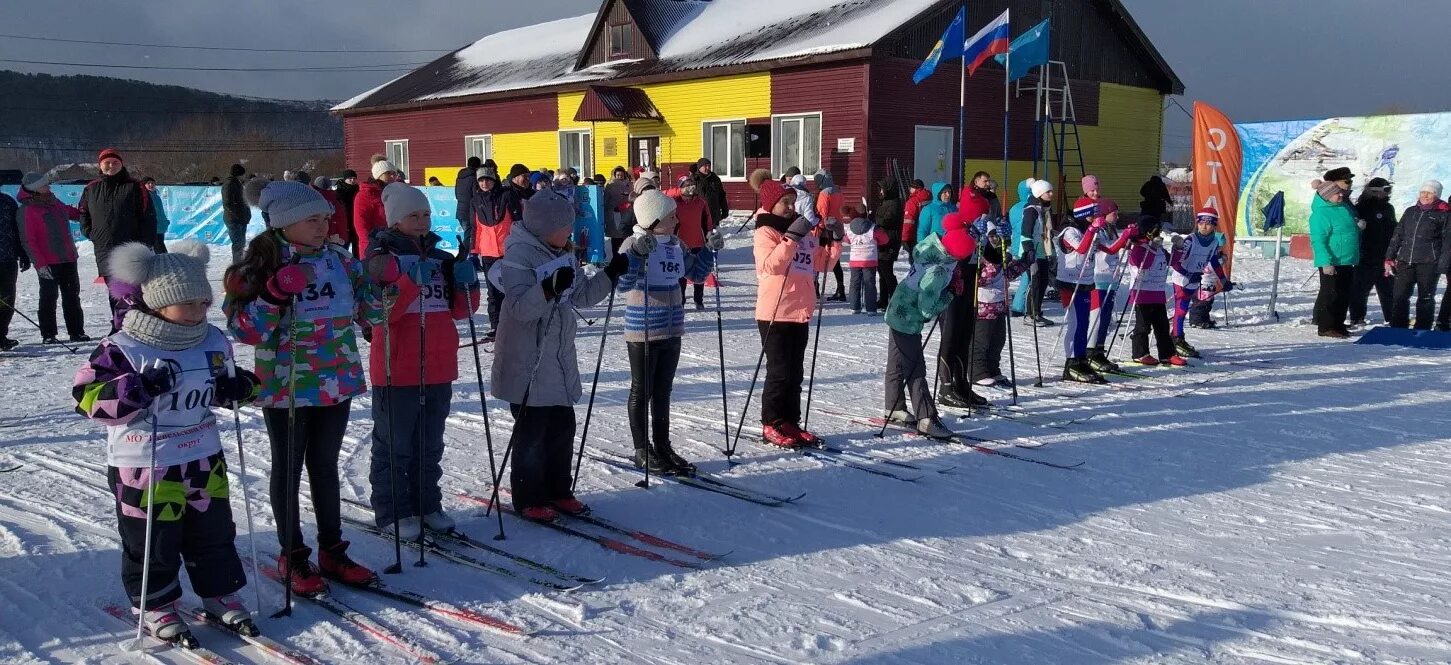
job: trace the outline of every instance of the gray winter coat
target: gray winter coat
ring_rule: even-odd
[[[573,256],[572,250],[553,250],[517,223],[505,242],[504,255],[499,264],[499,280],[504,297],[494,350],[492,373],[492,395],[513,404],[525,404],[532,406],[571,406],[579,400],[582,390],[575,344],[577,315],[570,308],[591,306],[605,299],[612,290],[612,282],[602,271],[589,278],[580,269],[567,298],[546,299],[535,269],[565,256]]]

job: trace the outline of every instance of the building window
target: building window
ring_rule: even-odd
[[[703,136],[704,156],[711,160],[713,170],[720,178],[745,178],[746,130],[745,120],[735,121],[711,122],[703,123]]]
[[[628,55],[631,49],[632,43],[632,32],[630,23],[620,25],[612,25],[608,27],[609,35],[610,56],[612,57]]]
[[[563,131],[559,132],[560,140],[560,168],[572,167],[578,170],[582,178],[587,177],[593,173],[592,144],[590,131]]]
[[[782,173],[792,167],[798,167],[803,174],[811,175],[821,168],[821,113],[808,114],[773,117],[773,172]]]
[[[482,161],[487,160],[492,158],[493,149],[492,135],[473,135],[465,137],[466,149],[466,159],[476,157]]]
[[[399,140],[385,140],[385,154],[390,162],[406,177],[409,172],[409,142],[406,138]]]

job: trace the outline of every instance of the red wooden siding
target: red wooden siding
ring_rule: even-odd
[[[771,79],[772,114],[783,114],[821,112],[822,116],[821,165],[830,172],[847,200],[854,201],[867,194],[869,176],[868,151],[871,142],[868,133],[868,67],[866,61],[856,61],[773,71]],[[837,139],[855,138],[854,152],[837,153]],[[765,168],[769,168],[769,160],[762,160]]]
[[[345,156],[347,165],[364,177],[369,173],[371,155],[384,152],[384,140],[409,139],[410,182],[421,182],[424,166],[462,165],[466,162],[464,137],[468,135],[552,131],[558,129],[557,104],[554,94],[430,109],[344,117]]]

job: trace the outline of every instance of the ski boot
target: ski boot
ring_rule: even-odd
[[[661,459],[662,463],[671,466],[671,475],[688,476],[693,477],[697,471],[697,467],[677,454],[670,443],[656,444],[656,455]]]
[[[4,337],[0,337],[0,351],[9,351],[15,348],[19,345],[19,341]]]
[[[313,596],[327,592],[327,584],[320,575],[318,569],[310,562],[311,549],[307,547],[300,547],[293,550],[291,556],[279,555],[277,567],[280,574],[291,588],[292,592],[300,596]]]
[[[1106,384],[1107,380],[1097,372],[1083,358],[1074,358],[1068,360],[1065,364],[1062,380],[1091,384]]]
[[[91,337],[83,333],[82,334],[69,335],[69,341],[76,343],[80,343],[94,341]]]
[[[456,523],[454,519],[441,510],[426,515],[421,519],[427,529],[445,533],[453,531],[456,527]]]
[[[43,337],[41,341],[42,345],[55,345],[60,343],[60,340],[55,336],[50,336],[46,337]]]
[[[252,637],[259,635],[260,631],[253,621],[249,612],[240,599],[234,593],[218,597],[204,598],[202,604],[204,612],[215,621],[233,630],[241,635]]]
[[[1190,321],[1189,323],[1190,327],[1198,329],[1212,329],[1217,328],[1217,324],[1212,320],[1204,320],[1202,321]]]
[[[1191,345],[1187,342],[1183,336],[1173,337],[1175,348],[1178,355],[1187,358],[1199,358],[1203,356]]]
[[[1006,375],[999,374],[994,377],[994,385],[999,388],[1006,389],[1010,389],[1015,386],[1014,382]]]
[[[346,551],[349,545],[349,541],[340,541],[331,545],[319,548],[319,567],[323,576],[340,581],[345,584],[356,586],[364,586],[377,581],[377,573],[355,562],[348,557]]]
[[[768,444],[784,448],[797,448],[802,445],[796,434],[799,430],[793,424],[780,423],[776,424],[763,426],[762,439]]]
[[[649,473],[657,475],[668,475],[674,473],[674,468],[667,459],[647,448],[636,448],[633,455],[633,461],[636,467],[642,470],[648,469]]]
[[[189,627],[182,618],[174,601],[153,609],[149,607],[144,614],[143,621],[146,632],[155,638],[172,645],[187,649],[195,649],[200,647],[199,643],[190,631]],[[140,610],[133,610],[135,614]]]
[[[1159,360],[1153,356],[1147,354],[1134,360],[1135,363],[1142,366],[1152,367],[1160,364]]]
[[[886,420],[891,423],[903,425],[910,425],[915,423],[919,420],[906,410],[898,409],[890,412],[887,416]]]
[[[1167,365],[1178,367],[1186,367],[1190,365],[1184,358],[1178,355],[1175,355],[1164,361]]]
[[[406,517],[397,520],[397,532],[400,540],[406,542],[414,542],[418,540],[421,534],[422,524],[418,517]],[[385,532],[392,532],[394,526],[390,524],[384,527]]]
[[[923,418],[916,422],[916,431],[920,434],[927,437],[935,439],[950,439],[954,433],[949,429],[937,418]]]
[[[1108,359],[1104,350],[1101,347],[1089,349],[1088,364],[1096,371],[1102,373],[1111,373],[1119,371],[1120,367]]]
[[[519,515],[524,519],[531,521],[545,523],[555,522],[560,519],[560,515],[554,508],[547,506],[532,506],[526,508],[518,509]]]
[[[572,496],[566,498],[551,500],[551,507],[558,512],[566,515],[575,516],[590,514],[590,508],[585,504]]]

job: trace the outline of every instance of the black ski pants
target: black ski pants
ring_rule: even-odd
[[[1007,324],[1006,315],[991,319],[978,319],[974,330],[975,338],[973,342],[971,380],[975,382],[984,379],[992,379],[1003,374],[1001,370],[1001,359],[1007,336]]]
[[[670,451],[670,399],[681,350],[681,337],[627,343],[631,372],[631,383],[627,408],[631,433],[635,449],[648,449],[653,437],[656,452]]]
[[[953,296],[948,306],[941,316],[941,335],[938,353],[938,382],[951,387],[957,392],[964,393],[970,387],[965,384],[970,383],[968,375],[972,362],[972,342],[976,319],[976,281],[973,277],[976,273],[978,265],[960,261],[958,265],[959,274],[964,276],[964,293]]]
[[[1346,320],[1354,279],[1354,266],[1334,266],[1334,274],[1327,274],[1324,268],[1320,269],[1320,287],[1314,306],[1314,318],[1319,332],[1342,331],[1346,328]]]
[[[545,506],[553,501],[572,498],[572,458],[576,419],[573,406],[527,406],[511,403],[510,408],[516,422],[509,442],[512,448],[511,489],[515,509],[521,511],[527,508]]]
[[[761,397],[761,422],[766,425],[781,423],[800,424],[802,383],[804,379],[805,356],[810,336],[810,323],[772,322],[757,320],[758,328],[762,337],[763,351],[765,355],[766,374]]]
[[[480,257],[481,268],[479,272],[486,285],[487,293],[487,311],[489,323],[489,335],[495,334],[501,317],[501,310],[504,294],[487,277],[494,264],[501,259],[497,257]]]
[[[67,334],[72,337],[84,334],[84,316],[79,296],[80,288],[77,264],[73,262],[50,265],[50,278],[41,277],[39,281],[39,300],[38,321],[43,338],[58,337],[56,313],[57,298],[59,299],[63,313]]]
[[[302,471],[307,469],[314,515],[317,523],[317,541],[320,548],[327,548],[341,541],[339,455],[349,415],[350,399],[335,405],[296,408],[296,430],[290,460],[288,454],[289,446],[288,409],[284,407],[263,408],[263,415],[271,445],[272,467],[269,491],[279,544],[285,552],[289,546],[286,535],[290,532],[292,552],[306,546],[301,529],[298,496]],[[289,527],[280,526],[289,521]]]
[[[901,250],[901,245],[895,241],[879,249],[877,270],[878,274],[878,297],[876,310],[885,311],[891,298],[897,287],[898,281],[894,270],[895,264]]]
[[[1178,354],[1170,329],[1170,323],[1166,304],[1160,303],[1153,304],[1145,303],[1135,305],[1135,322],[1130,337],[1132,345],[1132,357],[1136,359],[1149,355],[1149,336],[1151,331],[1155,339],[1159,360],[1166,360]]]
[[[908,334],[889,329],[889,340],[887,352],[887,368],[885,378],[885,404],[888,412],[906,409],[908,405],[904,390],[910,391],[910,410],[916,419],[937,417],[936,412],[926,379],[926,363],[922,348],[923,334]]]
[[[1038,258],[1035,262],[1034,269],[1030,272],[1029,285],[1029,290],[1026,313],[1030,317],[1037,318],[1042,316],[1042,305],[1047,289],[1052,278],[1053,259]]]
[[[1434,263],[1415,263],[1397,262],[1394,273],[1393,296],[1393,304],[1389,322],[1392,327],[1405,328],[1410,327],[1410,314],[1409,310],[1411,291],[1416,290],[1416,303],[1415,328],[1421,330],[1431,330],[1435,313],[1435,297],[1441,274]]]
[[[1376,292],[1381,310],[1382,319],[1389,322],[1394,300],[1393,296],[1394,278],[1385,275],[1383,264],[1379,260],[1373,264],[1362,264],[1355,268],[1353,290],[1348,309],[1350,321],[1366,321],[1368,316],[1368,298],[1372,289]]]
[[[0,305],[0,338],[6,338],[9,334],[9,327],[13,316],[16,303],[16,285],[18,277],[18,264],[14,260],[10,261],[0,262],[0,301],[4,301]]]

